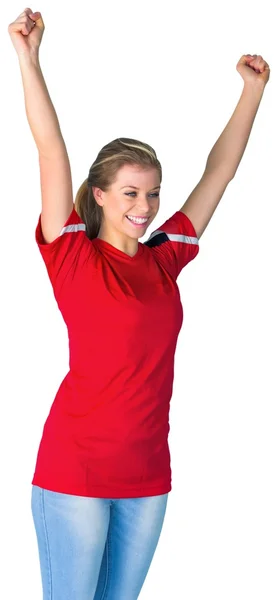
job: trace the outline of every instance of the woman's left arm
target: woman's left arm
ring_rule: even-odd
[[[269,78],[270,71],[269,66],[260,55],[243,55],[239,61],[236,68],[244,80],[244,87],[239,101],[231,118],[210,152],[202,178],[193,190],[180,210],[186,214],[192,223],[199,239],[207,226],[228,184],[234,177],[241,160],[247,144],[255,117],[262,98],[265,86]]]

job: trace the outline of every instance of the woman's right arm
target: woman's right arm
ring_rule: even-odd
[[[23,84],[26,115],[32,134],[38,150],[42,201],[41,224],[45,241],[49,243],[56,239],[69,216],[73,208],[73,196],[71,170],[66,147],[60,128],[58,119],[47,88],[39,63],[39,47],[44,29],[44,25],[40,13],[32,13],[31,9],[26,9],[9,27],[9,33],[18,55],[19,63]],[[32,26],[32,19],[36,21],[36,25]]]

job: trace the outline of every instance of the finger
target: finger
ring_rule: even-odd
[[[15,20],[17,20],[27,15],[30,16],[28,15],[33,14],[32,10],[30,8],[26,8],[18,17],[19,18]]]
[[[38,24],[41,29],[44,29],[44,22],[41,14],[38,10],[34,13],[32,12],[28,14],[28,16],[31,20],[33,24],[34,25]]]
[[[245,54],[244,56],[243,54],[239,61],[240,64],[245,64],[249,65],[254,59],[254,57],[253,56],[249,54]]]
[[[249,65],[257,74],[261,72],[262,71],[262,67],[264,62],[261,56],[262,55],[253,55],[249,61],[248,62]]]
[[[24,11],[24,13],[30,15],[28,14],[33,14],[33,13],[32,9],[27,7]]]
[[[264,70],[265,65],[265,61],[261,58],[258,62],[257,69],[258,67],[259,72],[263,72]]]
[[[25,16],[20,18],[19,18],[15,21],[9,25],[9,31],[14,32],[20,32],[24,35],[28,35],[33,28],[34,26],[32,21],[29,17]]]
[[[255,63],[256,62],[257,65],[260,61],[263,61],[263,59],[261,55],[253,55],[253,59]]]
[[[30,16],[28,14],[26,24],[31,26],[32,29],[36,23],[34,19]]]
[[[262,73],[266,70],[270,70],[269,64],[265,61],[261,55],[256,55],[246,54],[241,57],[239,63],[245,64],[251,68],[258,73]]]
[[[42,18],[41,13],[37,11],[38,12],[32,13],[32,18],[33,20],[37,20]]]
[[[24,13],[21,13],[20,17],[22,17],[26,16],[32,20],[33,23],[35,20],[35,18],[32,18],[41,13],[33,13],[32,9],[28,7],[22,12]]]
[[[26,14],[26,10],[28,12],[29,11],[30,12],[31,11],[32,13],[31,9],[27,8],[28,9],[23,9],[25,10],[21,13],[20,14],[18,18],[22,17]]]
[[[22,27],[21,32],[22,34],[28,36],[31,31],[33,28],[33,24],[31,20],[29,18],[28,22],[25,22]]]
[[[252,66],[254,69],[254,67],[257,68],[262,57],[257,55],[248,55],[248,64]]]
[[[264,70],[265,62],[261,56],[259,54],[255,60],[253,64],[254,69],[255,67],[256,72],[263,72]]]

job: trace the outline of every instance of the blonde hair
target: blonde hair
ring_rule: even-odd
[[[134,139],[126,138],[117,138],[104,146],[98,154],[96,159],[90,168],[88,177],[81,185],[76,195],[75,202],[75,209],[85,224],[87,236],[91,239],[97,237],[103,216],[103,212],[102,207],[98,205],[93,195],[92,186],[98,187],[106,192],[116,179],[117,171],[126,164],[141,166],[143,168],[155,167],[158,171],[161,184],[162,178],[162,170],[161,165],[153,148],[149,145]]]

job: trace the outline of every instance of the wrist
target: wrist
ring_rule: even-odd
[[[40,66],[39,59],[39,49],[18,53],[18,59],[21,67],[30,66],[38,67]]]
[[[265,87],[266,84],[261,80],[257,79],[259,80],[252,81],[248,81],[244,83],[244,88],[242,89],[246,90],[246,91],[259,96],[263,94]]]

